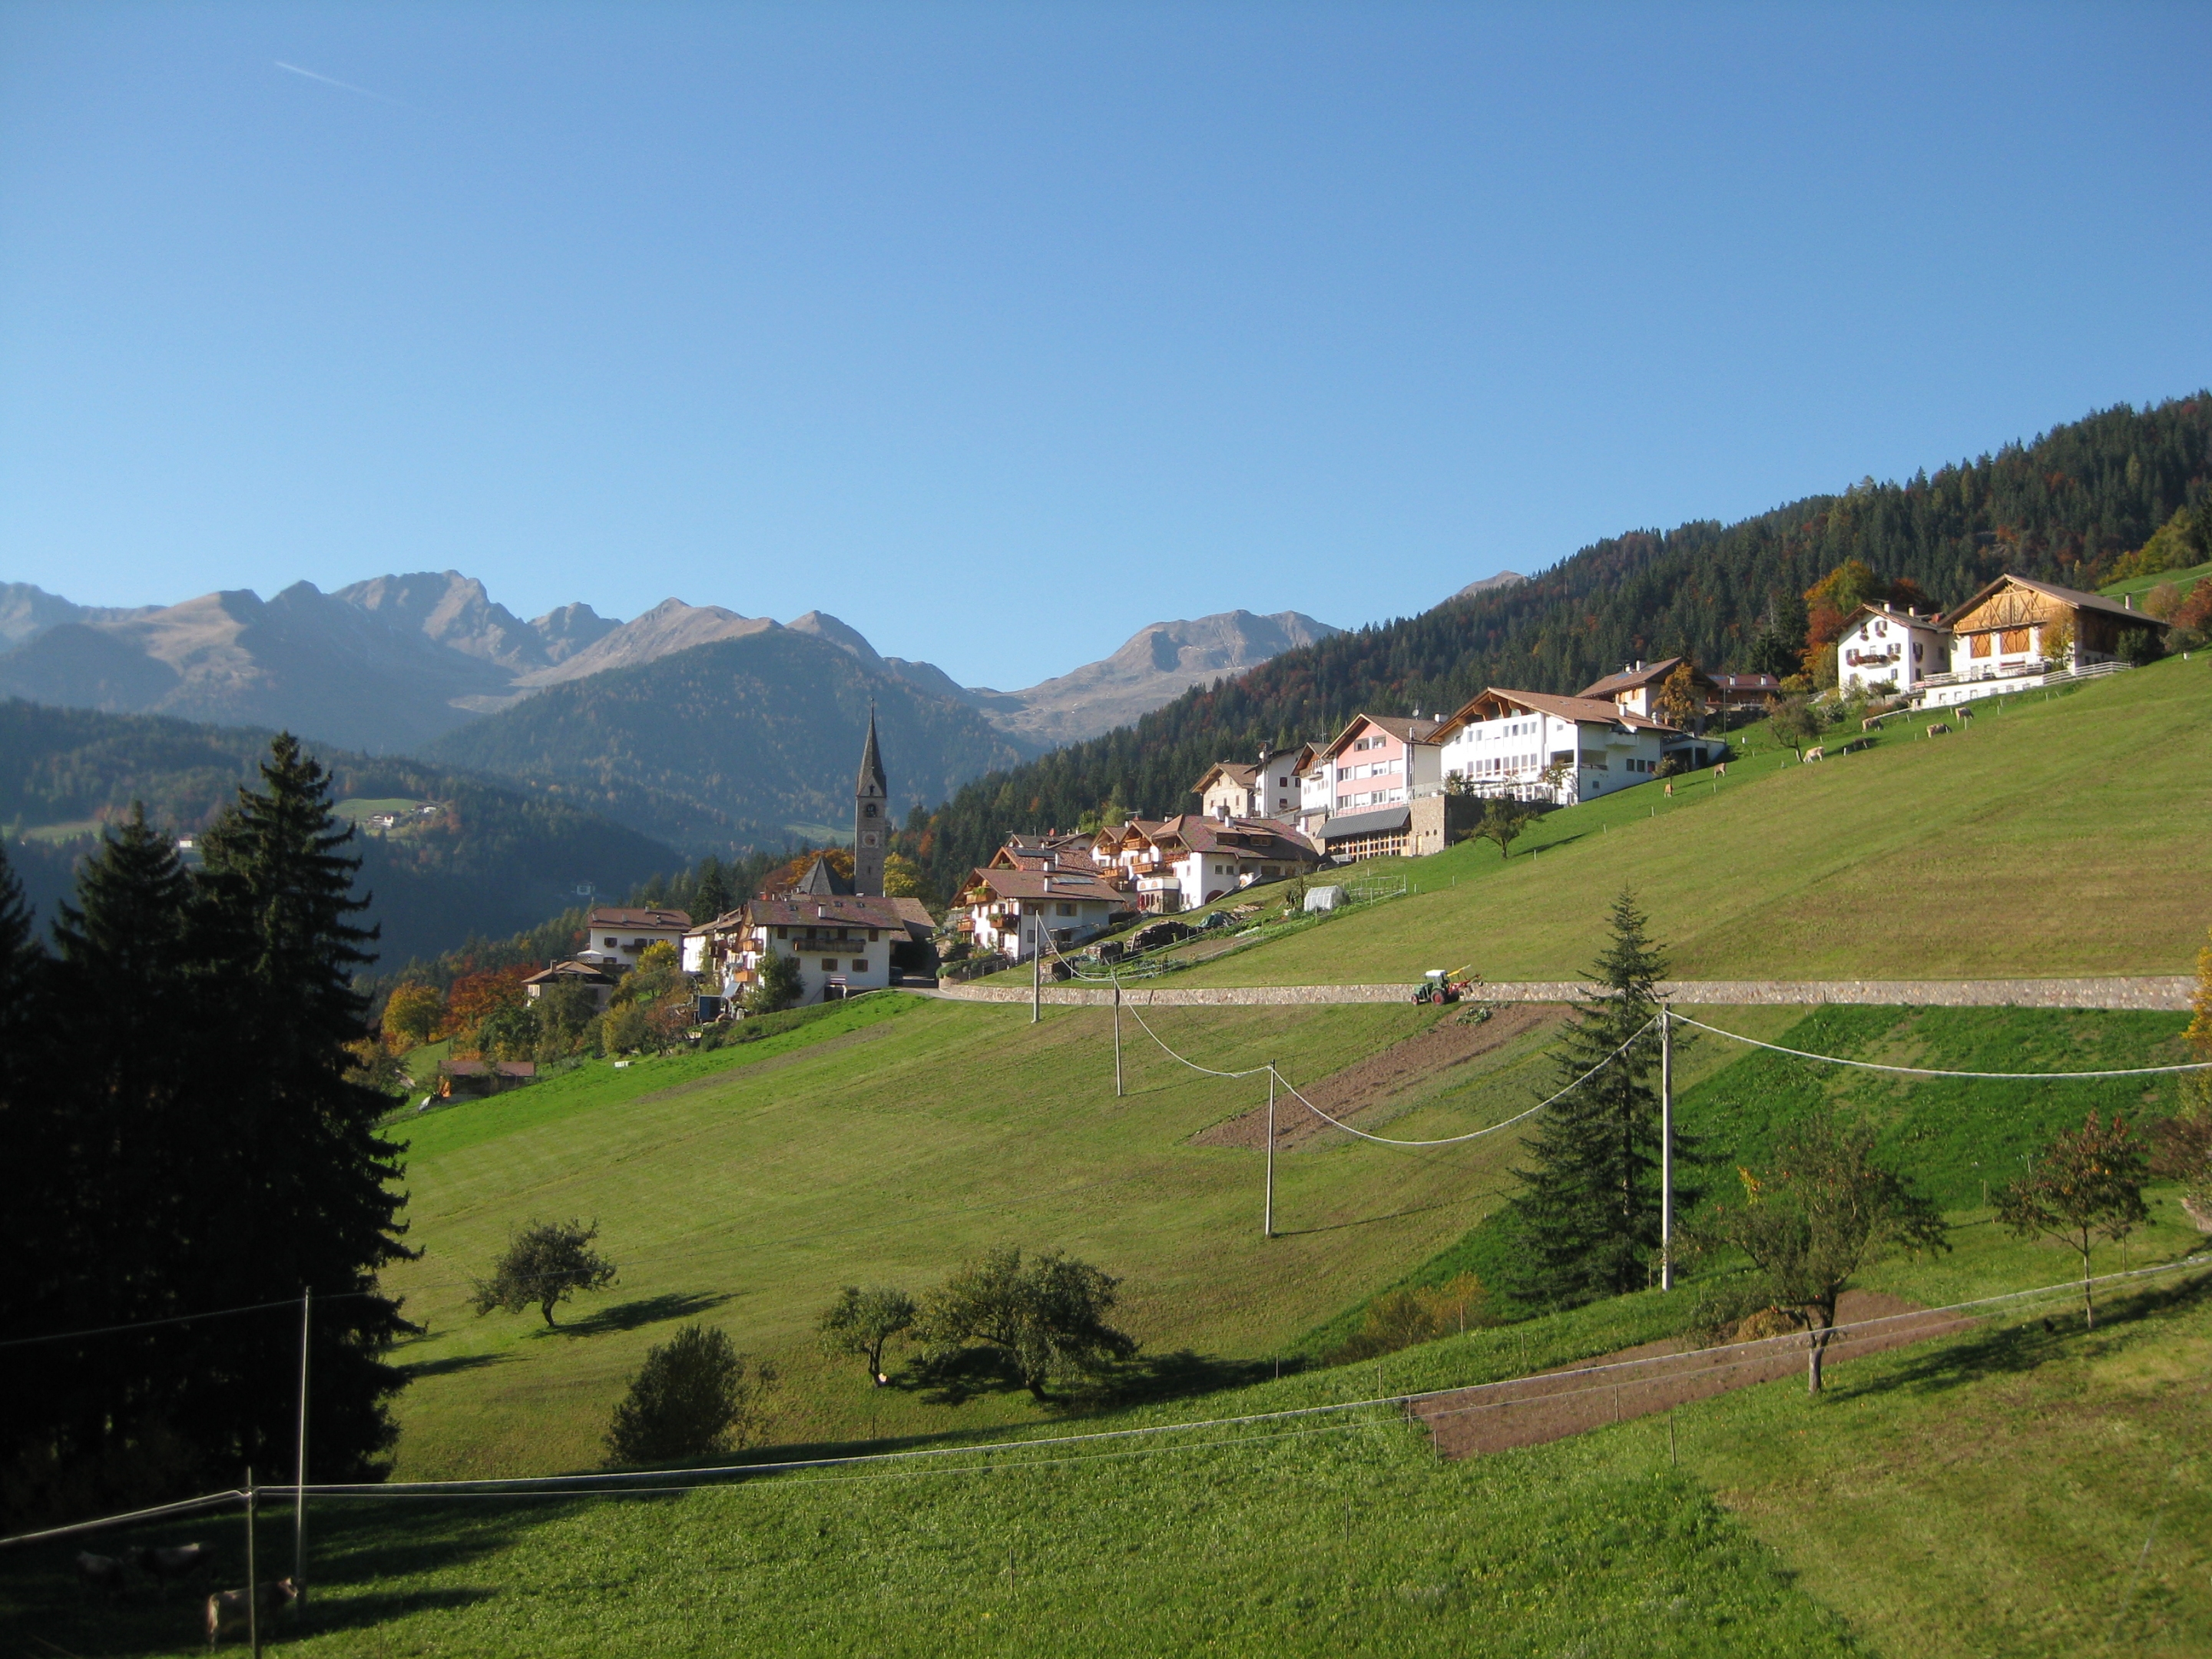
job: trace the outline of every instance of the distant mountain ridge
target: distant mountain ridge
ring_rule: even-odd
[[[0,586],[0,692],[51,704],[290,729],[371,753],[417,750],[480,716],[494,714],[549,688],[728,640],[787,630],[855,659],[871,671],[978,711],[1024,750],[1097,734],[1217,678],[1241,673],[1279,652],[1340,631],[1294,611],[1261,617],[1244,611],[1151,624],[1108,658],[1017,692],[961,685],[933,664],[882,656],[855,629],[818,610],[788,623],[672,598],[628,623],[600,616],[586,604],[571,604],[526,622],[491,599],[481,580],[449,570],[380,576],[325,593],[303,581],[264,601],[246,590],[214,593],[167,606],[86,608],[25,583]]]

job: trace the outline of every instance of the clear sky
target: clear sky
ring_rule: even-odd
[[[1103,653],[1146,622],[1243,606],[1352,624],[1422,610],[1475,576],[1547,565],[1604,533],[1719,516],[1984,451],[2113,402],[2156,400],[2212,383],[2212,8],[1125,5],[0,4],[0,575],[104,605],[456,567],[526,617],[576,598],[625,618],[670,595],[784,619],[817,606],[967,682],[1018,686]]]

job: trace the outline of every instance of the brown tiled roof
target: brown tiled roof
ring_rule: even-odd
[[[1248,790],[1253,786],[1260,769],[1255,764],[1230,762],[1217,762],[1211,766],[1193,787],[1192,793],[1202,793],[1218,775],[1233,785]]]
[[[907,921],[893,900],[879,896],[845,895],[785,896],[755,900],[746,909],[752,926],[854,926],[904,931]]]
[[[1579,698],[1613,698],[1620,693],[1663,680],[1687,659],[1679,655],[1638,667],[1626,667],[1618,673],[1606,677],[1577,694]],[[1693,683],[1713,685],[1712,678],[1690,663]]]
[[[1357,728],[1364,724],[1373,726],[1409,744],[1427,742],[1444,722],[1424,718],[1370,715],[1364,713],[1352,717],[1329,744],[1317,751],[1317,757],[1339,753]]]
[[[1566,696],[1492,687],[1473,697],[1440,728],[1439,738],[1449,735],[1449,730],[1468,724],[1470,713],[1486,699],[1494,698],[1517,705],[1533,713],[1540,713],[1571,720],[1620,725],[1632,731],[1651,730],[1663,733],[1675,732],[1678,728],[1636,714],[1609,700]]]
[[[725,912],[710,921],[694,927],[688,931],[687,937],[700,937],[720,932],[726,932],[742,928],[745,924],[745,909],[743,906]]]
[[[936,921],[921,899],[911,896],[888,898],[888,902],[905,921],[910,933],[919,931],[924,936],[935,932]]]
[[[525,985],[542,984],[564,979],[612,984],[614,981],[601,969],[589,963],[572,960],[562,962],[527,976],[520,982]]]
[[[2006,573],[1997,577],[1948,614],[1945,626],[1955,629],[1960,626],[1959,620],[2007,584],[2021,586],[2075,607],[2093,610],[2125,619],[2139,626],[2154,625],[2145,613],[2136,611],[2117,600]]]
[[[997,897],[1019,900],[1073,899],[1119,902],[1124,896],[1091,873],[1073,874],[994,867],[975,870],[963,890],[963,897],[986,884]]]
[[[1153,838],[1157,842],[1174,841],[1192,853],[1231,852],[1263,858],[1317,860],[1320,854],[1302,834],[1273,819],[1233,818],[1225,823],[1203,815],[1188,814],[1167,821]]]
[[[659,929],[670,928],[688,929],[693,925],[691,917],[682,910],[669,908],[611,907],[595,907],[586,915],[586,928],[599,927]]]

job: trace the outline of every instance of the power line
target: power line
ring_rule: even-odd
[[[1474,1384],[1463,1384],[1267,1412],[1082,1433],[896,1451],[665,1471],[437,1481],[308,1485],[299,1490],[312,1497],[420,1498],[629,1496],[704,1489],[729,1484],[701,1477],[740,1477],[872,1467],[924,1474],[958,1474],[1060,1466],[1124,1454],[1040,1459],[1008,1456],[1005,1454],[1268,1423],[1287,1423],[1322,1415],[1386,1407],[1402,1409],[1419,1402],[1483,1390],[1500,1390],[1535,1379],[1611,1378],[1536,1399],[1547,1401],[1622,1386],[1620,1375],[1681,1359],[1678,1353],[1573,1367]],[[1925,1320],[2045,1297],[2073,1297],[2086,1281],[2075,1279],[1830,1327],[1838,1334],[1908,1319]],[[0,1547],[92,1531],[246,1499],[243,1491],[230,1491],[1,1539]],[[1348,1431],[1375,1425],[1369,1421],[1329,1428],[1131,1449],[1127,1455],[1259,1443],[1312,1433]],[[2197,1255],[2172,1262],[2098,1276],[2086,1283],[2106,1285],[2212,1267],[2212,1255]],[[1001,1461],[961,1465],[942,1465],[932,1460],[976,1455]],[[1710,1368],[1734,1370],[1771,1354]],[[774,1483],[780,1489],[819,1483],[801,1480]]]
[[[143,1321],[137,1321],[56,1334],[0,1340],[0,1348],[48,1344],[267,1310],[271,1309],[296,1307],[302,1299],[299,1295],[272,1301]],[[382,1295],[380,1291],[363,1291],[327,1295],[325,1300],[332,1301]]]
[[[2212,1060],[2153,1066],[2065,1073],[2014,1073],[1964,1071],[1887,1064],[1811,1053],[1730,1032],[1677,1012],[1673,1019],[1735,1042],[1816,1062],[1899,1074],[1995,1080],[2035,1081],[2063,1081],[2118,1079],[2212,1070]]]

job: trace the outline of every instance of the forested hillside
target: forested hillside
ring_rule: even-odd
[[[976,710],[872,668],[828,641],[781,629],[696,647],[659,659],[556,686],[440,739],[428,752],[440,760],[526,780],[694,854],[771,849],[850,833],[854,787],[871,706],[875,708],[895,806],[941,801],[968,779],[1034,751],[996,730]]]
[[[575,805],[421,762],[322,750],[317,757],[331,770],[337,797],[436,802],[443,810],[403,834],[362,836],[360,890],[374,895],[368,921],[382,927],[379,965],[386,970],[455,946],[472,934],[500,938],[533,926],[574,902],[579,883],[616,894],[683,862],[664,846]],[[94,827],[126,814],[131,801],[143,801],[152,821],[179,831],[195,831],[234,799],[238,785],[256,779],[272,733],[199,725],[162,717],[58,708],[13,699],[0,701],[0,823],[11,829],[9,855],[42,916],[68,891],[76,860],[89,843],[83,838],[19,841],[26,829],[52,825]]]
[[[1803,646],[1806,592],[1845,560],[1860,559],[1887,581],[1910,580],[1940,605],[1956,604],[2002,570],[2087,588],[2184,506],[2195,506],[2212,486],[2212,392],[2145,409],[2116,407],[1998,453],[1887,484],[1867,481],[1843,495],[1810,497],[1733,525],[1698,521],[1669,532],[1635,531],[1588,547],[1519,586],[1455,599],[1418,617],[1371,626],[1280,655],[1218,689],[1194,691],[1128,727],[970,782],[939,810],[911,813],[900,840],[940,893],[989,856],[1009,831],[1070,826],[1099,813],[1166,814],[1195,805],[1189,786],[1217,758],[1248,758],[1259,746],[1331,735],[1352,713],[1451,710],[1486,684],[1569,694],[1628,661],[1686,652],[1711,671],[1748,667],[1753,651]]]

